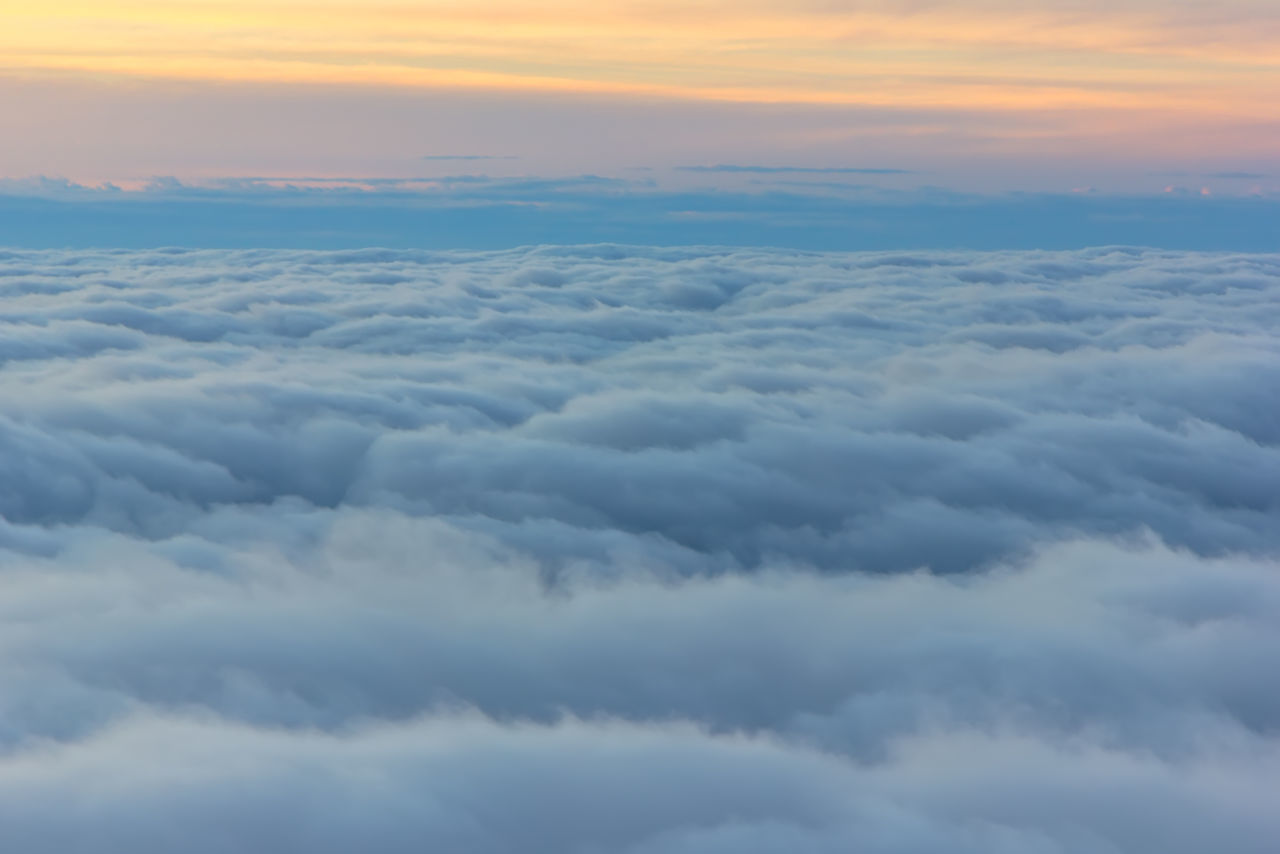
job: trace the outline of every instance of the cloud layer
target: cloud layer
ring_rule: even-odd
[[[924,188],[894,190],[875,184],[887,175],[802,172],[799,167],[754,173],[746,167],[710,167],[711,171],[687,172],[701,184],[674,188],[641,171],[641,179],[586,175],[564,177],[426,176],[399,178],[249,176],[188,185],[173,178],[157,178],[136,192],[109,185],[93,188],[61,179],[0,180],[0,232],[9,246],[28,248],[299,248],[325,251],[367,248],[496,250],[538,244],[648,243],[665,246],[751,246],[816,251],[1071,249],[1113,243],[1198,251],[1273,252],[1280,248],[1280,192],[1250,185],[1248,195],[1218,194],[1222,182],[1202,179],[1189,186],[1168,183],[1168,176],[1133,196],[1100,194],[1072,182],[1073,192],[979,195]]]
[[[401,251],[0,252],[0,775],[0,846],[21,851],[582,851],[1265,851],[1280,831],[1267,784],[1280,774],[1280,691],[1270,673],[1280,650],[1280,340],[1280,257],[1129,250],[840,255],[598,245],[488,253]]]

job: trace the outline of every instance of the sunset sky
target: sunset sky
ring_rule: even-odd
[[[1280,87],[1280,7],[1269,0],[1220,2],[942,0],[938,2],[514,2],[337,2],[333,0],[140,0],[128,3],[0,1],[0,102],[8,128],[0,142],[0,175],[12,179],[42,175],[125,186],[163,174],[194,181],[218,177],[415,177],[483,171],[487,175],[625,174],[638,168],[656,169],[660,182],[707,182],[674,166],[736,163],[782,167],[873,169],[871,183],[898,188],[941,186],[980,192],[1005,190],[1159,192],[1173,185],[1215,193],[1255,195],[1280,190],[1276,93]]]

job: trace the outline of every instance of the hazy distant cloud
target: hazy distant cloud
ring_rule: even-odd
[[[786,174],[793,173],[826,174],[902,175],[914,174],[913,170],[893,168],[835,167],[741,165],[728,164],[700,165],[677,166],[677,170],[691,172],[722,173],[735,173]]]
[[[48,176],[34,176],[27,178],[0,178],[0,198],[7,196],[25,196],[64,199],[104,198],[109,195],[120,194],[122,189],[111,182],[94,186],[78,183],[64,178]]]
[[[1153,251],[816,253],[602,245],[493,251],[0,251],[0,745],[0,849],[28,852],[307,851],[645,852],[1269,852],[1280,829],[1269,784],[1280,774],[1280,497],[1280,256]]]
[[[1255,197],[1205,195],[1199,183],[1188,191],[1129,197],[1082,193],[979,196],[932,189],[897,191],[848,184],[831,175],[811,181],[786,180],[786,172],[751,176],[745,188],[673,189],[647,176],[631,180],[590,174],[553,177],[470,174],[397,178],[253,176],[194,184],[159,177],[139,192],[123,192],[115,186],[89,187],[55,179],[0,183],[0,230],[7,245],[39,247],[162,247],[356,248],[366,246],[493,249],[544,243],[622,242],[667,245],[757,245],[813,250],[963,248],[1066,248],[1117,243],[1178,248],[1274,251],[1280,244],[1274,223],[1280,215],[1280,197],[1261,192]]]
[[[1262,180],[1272,177],[1268,174],[1259,172],[1243,171],[1190,172],[1185,171],[1163,171],[1149,173],[1157,177],[1180,177],[1185,178],[1189,177],[1210,178],[1233,180]]]
[[[1209,173],[1208,177],[1224,179],[1255,180],[1262,180],[1271,176],[1263,173],[1247,172],[1216,172]]]
[[[496,160],[512,160],[519,159],[517,155],[494,155],[472,154],[444,155],[439,154],[435,155],[425,155],[420,159],[430,161],[473,161]]]

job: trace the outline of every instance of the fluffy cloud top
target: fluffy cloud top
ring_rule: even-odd
[[[1103,250],[1085,252],[839,255],[594,246],[501,252],[0,252],[0,846],[9,851],[308,851],[645,852],[742,851],[1267,852],[1280,832],[1269,784],[1280,776],[1280,573],[1280,257]]]

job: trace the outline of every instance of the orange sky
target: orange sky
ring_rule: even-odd
[[[825,3],[678,3],[518,2],[326,2],[322,0],[137,0],[133,2],[0,0],[0,51],[10,70],[51,69],[180,78],[595,92],[740,101],[967,107],[994,109],[1085,107],[1101,109],[1176,109],[1215,114],[1246,114],[1280,90],[1280,14],[1244,0],[1218,5],[1212,18],[1176,3]]]
[[[1275,149],[1276,94],[1280,90],[1280,4],[1271,0],[1226,0],[1212,5],[1188,0],[862,0],[704,0],[700,2],[451,0],[350,2],[346,0],[45,0],[0,0],[0,82],[58,76],[94,81],[125,80],[160,90],[172,84],[355,87],[381,91],[606,97],[624,103],[678,102],[913,111],[913,126],[950,128],[958,113],[1031,118],[990,132],[1014,149],[1050,144],[1069,149],[1080,141],[1133,153],[1148,145],[1166,151],[1181,143],[1188,157],[1210,144],[1221,154],[1253,155]],[[831,130],[797,127],[795,133],[817,139]],[[53,114],[69,108],[49,102],[50,128],[65,118]]]

